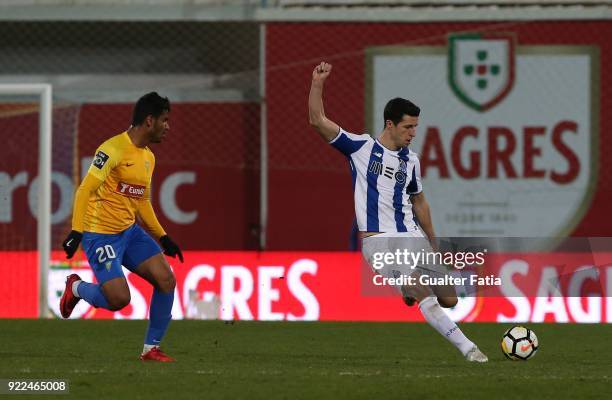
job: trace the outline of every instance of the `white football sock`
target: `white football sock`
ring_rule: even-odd
[[[430,296],[420,301],[419,306],[420,310],[427,322],[443,336],[447,338],[463,355],[465,355],[476,345],[468,339],[454,322],[448,317],[439,304],[435,296]]]
[[[144,344],[143,349],[142,355],[146,353],[155,347],[159,347],[155,345]]]
[[[77,291],[79,284],[83,281],[79,280],[74,282],[73,281],[72,287],[72,291],[74,296],[80,298],[79,294],[78,293],[78,289]]]

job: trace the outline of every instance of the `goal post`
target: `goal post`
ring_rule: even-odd
[[[38,84],[0,84],[0,96],[38,96],[39,106],[38,182],[37,227],[38,273],[38,318],[45,318],[50,316],[47,298],[48,274],[51,255],[51,193],[52,153],[52,85],[42,83]]]

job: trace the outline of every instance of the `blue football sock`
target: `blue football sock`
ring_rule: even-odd
[[[172,316],[171,313],[174,297],[174,290],[169,293],[164,293],[156,289],[155,289],[152,296],[150,311],[149,324],[145,339],[145,344],[158,346],[164,336]]]
[[[81,281],[77,288],[78,295],[87,302],[95,307],[99,307],[109,309],[109,304],[103,293],[100,285]]]

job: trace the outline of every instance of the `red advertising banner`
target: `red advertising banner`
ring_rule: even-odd
[[[173,318],[178,319],[189,318],[193,319],[256,320],[423,321],[417,307],[407,308],[393,288],[373,285],[374,272],[363,261],[360,253],[336,252],[189,252],[185,253],[185,264],[178,264],[170,258],[177,280]],[[469,322],[573,322],[608,323],[612,320],[612,259],[612,253],[515,254],[507,253],[487,258],[487,267],[473,274],[463,271],[465,285],[457,285],[458,293],[463,295],[458,305],[448,311],[454,320]],[[37,272],[35,268],[16,269],[3,262],[0,283],[0,318],[36,318],[38,309]],[[125,270],[131,292],[131,304],[122,310],[114,312],[93,308],[83,301],[76,307],[73,318],[147,319],[152,288],[143,280]],[[50,272],[48,300],[54,314],[58,315],[58,303],[64,288],[65,277],[73,271],[79,273],[84,280],[93,281],[93,275],[86,262],[77,262],[69,267],[63,264],[61,252],[54,252],[55,262]],[[17,265],[34,265],[35,253],[14,253],[2,252],[3,260],[11,260]]]
[[[0,257],[3,261],[0,264],[0,318],[37,318],[39,314],[39,283],[38,256],[37,252],[5,252],[0,251]]]

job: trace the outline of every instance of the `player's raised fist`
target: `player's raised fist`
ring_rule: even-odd
[[[313,71],[313,82],[320,82],[322,83],[330,74],[332,69],[332,65],[328,63],[324,62],[322,62],[318,65],[317,65]]]

